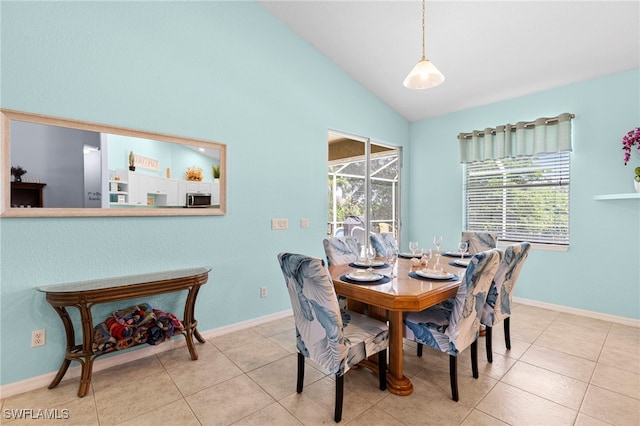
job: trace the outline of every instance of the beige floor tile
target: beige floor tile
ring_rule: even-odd
[[[3,409],[29,409],[46,408],[52,406],[64,405],[66,403],[77,400],[89,400],[94,401],[93,396],[93,391],[90,389],[89,393],[83,398],[79,398],[77,395],[79,383],[79,378],[71,378],[73,379],[63,380],[55,389],[49,389],[46,387],[39,388],[35,390],[6,398],[3,401]]]
[[[243,373],[235,364],[224,355],[216,349],[215,352],[208,353],[206,357],[183,364],[177,364],[175,367],[168,369],[168,373],[184,397],[190,395],[199,391],[240,375]]]
[[[258,333],[252,328],[229,333],[221,336],[214,337],[208,340],[218,349],[223,352],[241,346],[245,346],[263,337],[262,335]]]
[[[508,424],[501,421],[489,415],[478,410],[474,409],[461,424],[461,426],[508,426]]]
[[[305,387],[301,394],[294,393],[280,400],[280,404],[299,420],[305,424],[311,425],[326,422],[332,425],[335,408],[335,382],[332,377],[328,376]],[[372,406],[372,402],[362,398],[352,391],[345,385],[343,399],[343,408],[342,419],[346,423],[358,416]]]
[[[267,425],[290,426],[303,425],[297,419],[288,412],[278,403],[274,403],[252,414],[233,424],[235,426],[262,426]]]
[[[174,368],[180,365],[188,364],[194,362],[191,358],[190,354],[186,345],[174,349],[157,354],[157,358],[166,369]],[[212,354],[220,352],[213,344],[207,341],[203,344],[198,342],[194,344],[199,359],[194,361],[200,361],[205,359]]]
[[[593,361],[597,361],[603,346],[604,342],[593,340],[584,339],[572,334],[566,334],[566,331],[555,329],[544,331],[544,333],[535,341],[534,345],[539,346],[577,356]]]
[[[183,398],[176,401],[118,424],[118,426],[142,426],[169,425],[192,426],[199,426],[200,424],[192,411]]]
[[[580,411],[586,415],[610,424],[624,426],[628,425],[633,426],[640,424],[640,401],[596,386],[590,385],[588,389]]]
[[[133,376],[142,379],[147,376],[152,375],[157,375],[165,373],[165,369],[156,356],[149,356],[137,360],[117,365],[94,373],[92,377],[92,384],[95,391],[103,390],[113,385],[118,386],[122,385],[123,377]],[[185,346],[184,351],[188,352]]]
[[[405,423],[403,423],[386,413],[382,411],[375,407],[371,407],[359,416],[352,420],[347,423],[350,426],[401,426]]]
[[[620,334],[609,334],[605,342],[601,353],[598,359],[598,362],[620,368],[640,375],[640,342],[633,337]]]
[[[255,327],[253,329],[260,334],[265,337],[270,337],[277,334],[285,332],[292,333],[295,339],[295,324],[292,316],[286,318],[277,320],[262,324]]]
[[[265,365],[247,373],[249,377],[253,380],[273,397],[277,401],[291,394],[296,392],[297,376],[297,355],[292,354],[286,357]],[[313,383],[323,378],[324,374],[309,364],[311,363],[305,363],[304,386],[308,386]]]
[[[591,380],[591,384],[640,400],[640,375],[638,374],[607,365],[598,363],[596,367],[595,371]]]
[[[277,344],[264,337],[260,337],[249,344],[233,347],[222,352],[243,371],[248,372],[272,362],[290,355],[290,353]]]
[[[287,331],[272,335],[268,337],[269,340],[279,345],[285,350],[290,353],[298,353],[295,332],[294,330]]]
[[[557,403],[576,411],[578,410],[585,394],[588,384],[584,382],[538,367],[520,361],[515,364],[503,378],[501,382],[524,390],[541,397]]]
[[[520,389],[503,383],[498,383],[495,387],[476,408],[481,411],[509,424],[518,425],[555,425],[573,425],[577,412],[563,406]]]
[[[167,373],[157,374],[152,374],[139,379],[134,375],[130,377],[124,376],[120,377],[121,381],[119,386],[110,386],[94,392],[100,425],[109,425],[123,422],[144,413],[154,411],[183,397]]]
[[[611,426],[611,424],[607,423],[586,415],[582,413],[578,413],[578,415],[574,424],[574,426]]]
[[[195,393],[185,398],[201,425],[227,425],[238,421],[276,402],[271,397],[246,375],[242,375]]]
[[[493,353],[493,362],[489,363],[486,359],[486,352],[483,346],[482,350],[478,348],[478,367],[479,375],[485,375],[493,378],[497,380],[501,379],[517,360],[516,358],[508,357]],[[471,371],[471,361],[470,356],[463,356],[458,360],[459,365],[463,365]]]
[[[596,366],[596,362],[583,358],[533,344],[523,355],[520,360],[529,364],[533,365],[588,383]]]
[[[514,336],[512,331],[511,342],[511,349],[507,349],[503,333],[492,335],[492,349],[493,353],[510,358],[519,359],[522,355],[531,346],[530,342]],[[479,340],[478,352],[480,361],[482,359],[486,360],[486,348],[485,337],[481,337]]]
[[[374,406],[407,425],[459,425],[469,414],[482,397],[479,393],[486,394],[486,392],[471,391],[467,382],[463,380],[459,382],[460,401],[456,402],[451,399],[451,392],[449,384],[443,385],[440,380],[438,383],[429,382],[416,378],[411,378],[415,390],[411,395],[403,396],[389,395]],[[481,383],[473,379],[468,379]]]

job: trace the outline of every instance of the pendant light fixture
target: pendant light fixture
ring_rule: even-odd
[[[403,83],[404,86],[410,89],[428,89],[436,86],[440,84],[444,81],[444,75],[426,58],[425,53],[425,0],[422,0],[422,58],[414,67],[405,79]]]

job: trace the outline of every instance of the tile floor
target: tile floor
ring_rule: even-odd
[[[346,376],[342,424],[349,425],[588,425],[640,425],[640,329],[524,305],[516,305],[512,319],[512,349],[506,352],[501,326],[494,331],[494,363],[486,363],[483,337],[479,346],[480,379],[472,379],[468,350],[459,359],[460,402],[450,400],[447,356],[425,348],[423,357],[417,359],[413,342],[405,342],[405,374],[412,379],[415,391],[411,396],[400,397],[378,390],[375,376],[365,369],[353,369]],[[307,363],[304,392],[296,395],[296,355],[293,319],[287,318],[211,339],[198,347],[199,361],[191,361],[184,346],[94,374],[91,392],[84,398],[76,397],[78,378],[63,381],[55,390],[39,389],[2,400],[2,413],[14,408],[68,409],[69,420],[32,420],[34,424],[113,425],[306,425],[333,424],[334,380],[311,363]],[[2,414],[0,424],[18,425],[24,421],[6,419]]]

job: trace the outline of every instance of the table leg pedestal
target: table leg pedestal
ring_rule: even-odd
[[[403,315],[402,311],[389,311],[389,362],[387,376],[387,381],[388,389],[391,393],[402,396],[409,395],[413,392],[413,386],[410,380],[403,375]]]

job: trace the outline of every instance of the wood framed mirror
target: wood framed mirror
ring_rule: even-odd
[[[75,217],[98,216],[167,216],[226,215],[226,145],[220,143],[29,113],[0,109],[2,123],[1,148],[2,156],[0,210],[0,217]]]

